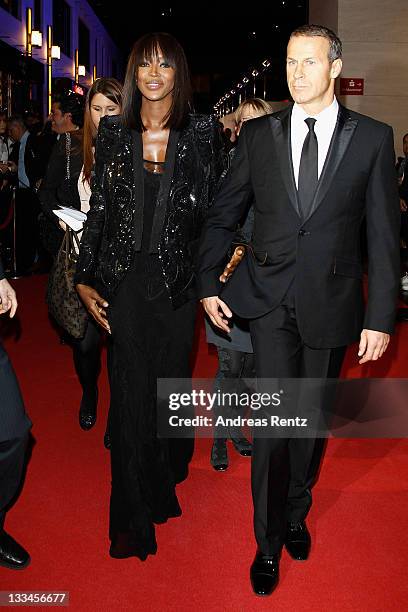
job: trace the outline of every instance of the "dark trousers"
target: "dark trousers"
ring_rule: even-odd
[[[254,357],[253,353],[242,352],[224,347],[217,346],[218,358],[218,368],[214,382],[214,391],[217,391],[229,393],[234,392],[239,393],[245,391],[245,385],[243,379],[247,378],[252,379],[255,377],[254,364]],[[236,438],[240,438],[243,434],[240,428],[231,428],[218,426],[214,428],[214,437],[217,439]],[[214,410],[214,417],[222,416],[225,418],[233,418],[242,414],[237,405],[230,406],[219,406],[215,403]]]
[[[17,270],[23,273],[27,271],[33,264],[37,256],[39,243],[38,221],[38,217],[40,210],[38,196],[34,191],[28,188],[18,188],[16,191],[16,246],[16,256]]]
[[[3,528],[6,511],[10,503],[18,491],[21,481],[24,465],[25,454],[27,446],[28,436],[28,432],[24,437],[8,441],[0,442],[0,532]]]
[[[323,452],[325,438],[266,438],[254,437],[252,458],[252,492],[254,507],[254,522],[255,536],[260,550],[265,554],[271,555],[280,552],[284,539],[288,522],[299,522],[306,518],[312,502],[311,487],[316,477]],[[338,378],[345,352],[345,347],[330,349],[313,349],[303,344],[297,325],[295,310],[289,306],[281,305],[270,313],[250,322],[250,328],[255,357],[255,368],[257,378]]]
[[[90,318],[83,339],[72,339],[73,354],[75,369],[79,379],[82,388],[84,392],[93,391],[97,385],[99,375],[101,367],[101,331],[98,327],[98,325],[94,320]]]

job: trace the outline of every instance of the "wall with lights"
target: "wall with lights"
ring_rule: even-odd
[[[107,31],[86,0],[64,0],[70,11],[70,53],[64,54],[62,49],[57,50],[52,31],[53,19],[53,0],[43,0],[42,5],[41,17],[38,21],[42,27],[37,32],[34,28],[34,0],[21,0],[19,18],[14,17],[4,9],[0,7],[0,40],[16,49],[23,55],[27,55],[44,66],[44,88],[43,103],[44,116],[48,113],[50,102],[50,94],[53,78],[65,78],[76,83],[81,86],[88,88],[97,76],[111,76],[115,74],[121,79],[123,66],[123,58]],[[81,55],[79,28],[80,21],[84,32],[89,31],[89,51],[86,56],[88,66],[84,66]],[[33,33],[28,33],[30,8]],[[37,40],[41,33],[41,40]]]
[[[344,52],[342,78],[364,79],[363,95],[339,95],[339,99],[349,108],[390,124],[394,128],[395,143],[398,154],[402,154],[402,137],[408,130],[408,85],[407,72],[408,40],[408,2],[398,0],[331,0],[309,0],[309,23],[320,23],[335,30],[342,40]]]
[[[247,73],[243,75],[241,80],[236,84],[219,99],[214,106],[214,112],[219,118],[226,117],[235,111],[239,104],[248,98],[256,97],[268,100],[267,78],[269,73],[273,68],[271,60],[266,59],[256,68],[249,69]]]

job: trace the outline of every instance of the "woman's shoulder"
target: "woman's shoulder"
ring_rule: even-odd
[[[101,119],[99,124],[97,140],[97,146],[98,152],[103,152],[104,155],[109,155],[116,150],[116,147],[129,138],[130,132],[128,128],[124,126],[120,115],[115,115],[113,116],[106,116]]]
[[[188,120],[187,124],[190,129],[202,133],[210,132],[218,129],[221,125],[217,118],[213,115],[196,113],[192,113],[188,115]]]
[[[188,133],[198,142],[204,144],[206,143],[210,145],[220,137],[222,127],[218,119],[213,115],[193,113],[188,116],[187,129]]]
[[[188,128],[192,138],[196,145],[200,156],[205,164],[211,157],[214,152],[223,148],[222,135],[222,125],[214,115],[198,114],[189,114]]]

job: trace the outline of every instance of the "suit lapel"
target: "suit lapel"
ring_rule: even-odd
[[[291,105],[282,111],[269,117],[269,123],[273,133],[276,152],[280,165],[283,179],[292,205],[298,215],[300,214],[296,186],[294,178],[291,148],[290,127],[292,109],[293,105]]]
[[[340,104],[337,121],[323,168],[321,174],[308,218],[312,215],[321,204],[333,180],[342,161],[353,136],[355,130],[357,126],[358,120],[352,119],[347,109]]]

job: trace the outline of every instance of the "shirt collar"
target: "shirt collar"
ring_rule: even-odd
[[[20,141],[20,146],[26,142],[30,134],[28,130],[27,129],[21,138]]]
[[[336,97],[334,97],[333,102],[327,107],[322,111],[316,115],[308,115],[304,110],[299,104],[295,103],[294,104],[292,112],[292,119],[299,121],[303,121],[307,118],[311,116],[317,120],[318,122],[323,120],[324,121],[329,120],[330,117],[337,117],[339,106],[338,102]]]

